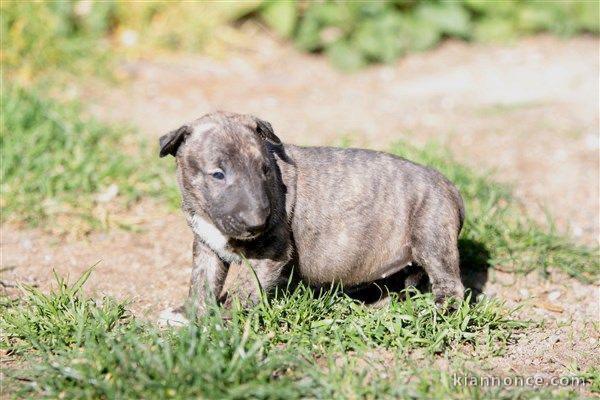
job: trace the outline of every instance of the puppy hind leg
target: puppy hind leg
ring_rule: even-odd
[[[430,280],[432,293],[434,294],[436,306],[442,309],[448,300],[462,300],[464,297],[464,287],[460,278],[459,257],[458,250],[453,246],[448,249],[436,249],[432,244],[423,246],[417,252],[419,265],[422,265]]]

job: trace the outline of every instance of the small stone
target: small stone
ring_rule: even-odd
[[[559,290],[555,290],[548,293],[547,297],[549,301],[553,301],[553,302],[557,300],[561,296],[561,292]]]
[[[169,308],[162,311],[159,316],[158,321],[158,325],[162,327],[169,326],[175,326],[173,327],[188,325],[190,321],[182,314],[173,310],[174,309]]]
[[[560,341],[560,336],[558,335],[550,335],[548,339],[549,344],[552,345]]]
[[[25,250],[29,250],[33,248],[33,242],[32,240],[28,238],[25,238],[20,241],[20,243],[21,247]]]
[[[122,33],[120,38],[121,44],[125,46],[126,47],[131,47],[137,44],[139,36],[138,32],[135,31],[130,29],[125,29]]]
[[[111,184],[107,189],[97,195],[96,200],[101,203],[105,203],[109,202],[115,198],[118,194],[119,193],[119,189],[117,185],[115,184]]]

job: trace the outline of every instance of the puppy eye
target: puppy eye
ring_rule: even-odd
[[[223,180],[225,177],[224,173],[221,171],[215,171],[210,174],[214,179],[221,180]]]
[[[267,175],[270,171],[269,165],[265,164],[262,166],[262,170],[263,174]]]

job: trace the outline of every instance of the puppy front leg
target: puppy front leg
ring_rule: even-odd
[[[225,263],[219,258],[215,252],[195,236],[193,248],[193,262],[189,293],[185,306],[187,310],[191,310],[196,316],[201,316],[206,310],[208,301],[216,300],[217,296],[221,291],[226,271]]]
[[[281,276],[282,270],[287,262],[267,259],[249,259],[230,264],[228,272],[219,297],[225,307],[230,308],[235,298],[245,308],[258,304],[261,294],[261,288],[264,293],[268,293],[278,282]]]
[[[161,325],[169,325],[174,326],[188,324],[188,317],[197,317],[202,315],[207,310],[207,302],[211,300],[216,300],[216,295],[221,291],[226,270],[224,262],[207,246],[195,236],[193,246],[193,256],[192,271],[188,298],[183,306],[172,309],[166,309],[161,312],[158,322]]]

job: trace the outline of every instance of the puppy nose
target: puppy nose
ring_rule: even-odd
[[[245,226],[245,229],[250,233],[257,233],[263,230],[266,226],[267,219],[268,215],[268,211],[262,210],[258,210],[256,211],[242,212],[238,215],[241,221]]]

